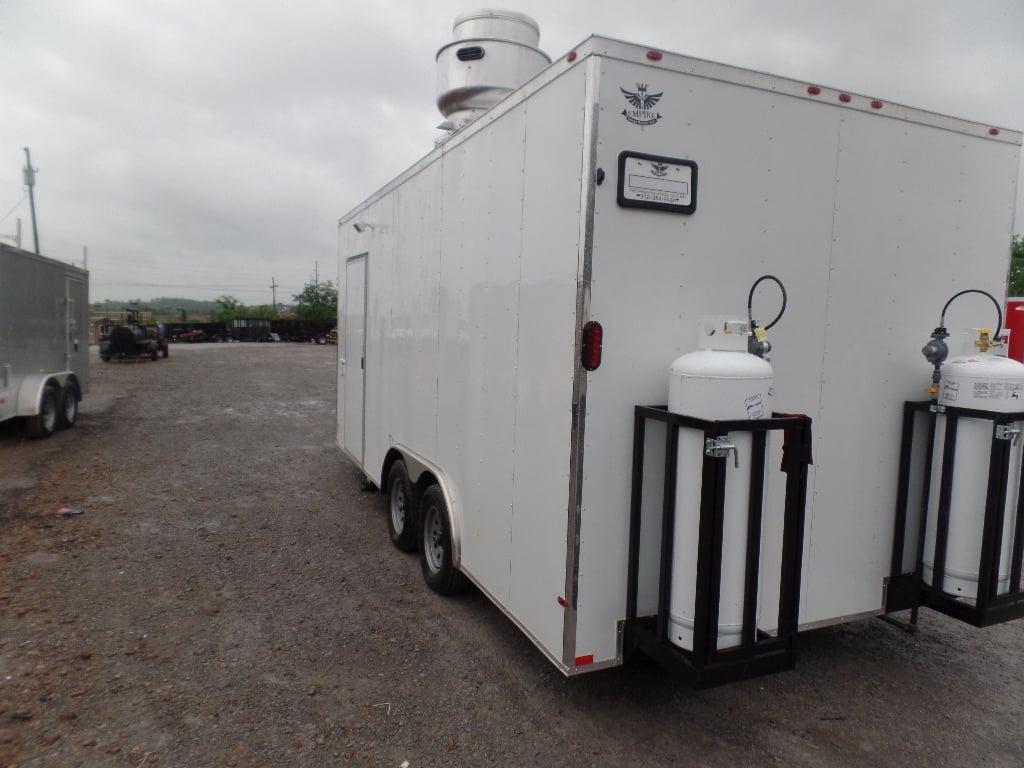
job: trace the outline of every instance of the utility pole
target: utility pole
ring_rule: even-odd
[[[29,148],[24,148],[26,156],[26,166],[24,170],[24,184],[29,187],[29,192],[33,231],[34,239],[35,253],[39,256],[39,242],[34,199],[35,171],[37,170],[32,167]]]
[[[272,277],[272,282],[270,287],[272,288],[273,303],[272,306],[275,313],[277,312],[276,291],[277,286],[276,282],[276,278]]]
[[[319,286],[318,269],[318,261],[315,261],[315,285]]]

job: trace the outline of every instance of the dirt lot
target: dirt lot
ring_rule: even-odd
[[[28,441],[9,423],[0,433],[0,766],[393,766],[722,766],[1024,766],[1024,621],[980,631],[923,610],[920,633],[910,636],[874,619],[804,634],[797,671],[702,692],[681,688],[648,662],[565,681],[499,611],[477,592],[446,600],[425,589],[415,557],[397,553],[388,541],[380,496],[363,490],[361,476],[334,447],[334,347],[282,345],[175,346],[167,361],[93,365],[92,387],[76,428],[44,441]],[[64,504],[83,510],[79,517],[58,517],[54,511]]]

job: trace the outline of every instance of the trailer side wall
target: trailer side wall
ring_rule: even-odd
[[[344,424],[359,418],[346,394],[346,379],[358,374],[355,351],[339,349],[346,362],[339,386],[340,442],[378,485],[387,452],[395,446],[442,468],[457,522],[462,569],[558,663],[562,664],[564,611],[558,602],[566,587],[566,547],[580,233],[584,71],[578,68],[544,86],[532,98],[450,138],[405,181],[340,223],[340,297],[347,296],[345,265],[353,258],[366,258],[365,375],[365,451],[346,443]],[[360,234],[352,224],[369,223]]]
[[[77,267],[0,244],[0,420],[19,415],[18,403],[36,399],[34,382],[49,374],[58,374],[62,383],[67,372],[73,372],[84,395],[88,390],[88,273]],[[18,392],[28,376],[33,378],[33,393]]]

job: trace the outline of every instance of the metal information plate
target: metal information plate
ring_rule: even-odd
[[[618,202],[619,206],[655,209],[687,214],[695,213],[696,204],[697,164],[692,161],[625,151],[619,154]]]

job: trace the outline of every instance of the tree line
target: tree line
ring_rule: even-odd
[[[203,315],[208,316],[210,322],[229,324],[236,319],[275,319],[279,317],[281,307],[269,305],[247,305],[231,295],[223,295],[213,301],[205,301],[176,298],[160,298],[145,302],[139,299],[127,302],[111,300],[92,303],[91,308],[96,311],[113,313],[122,312],[127,308],[144,310],[163,315],[180,315],[180,321],[185,322],[192,316]],[[294,304],[289,306],[297,320],[334,320],[337,315],[337,290],[331,281],[307,284],[299,294],[293,295]]]

